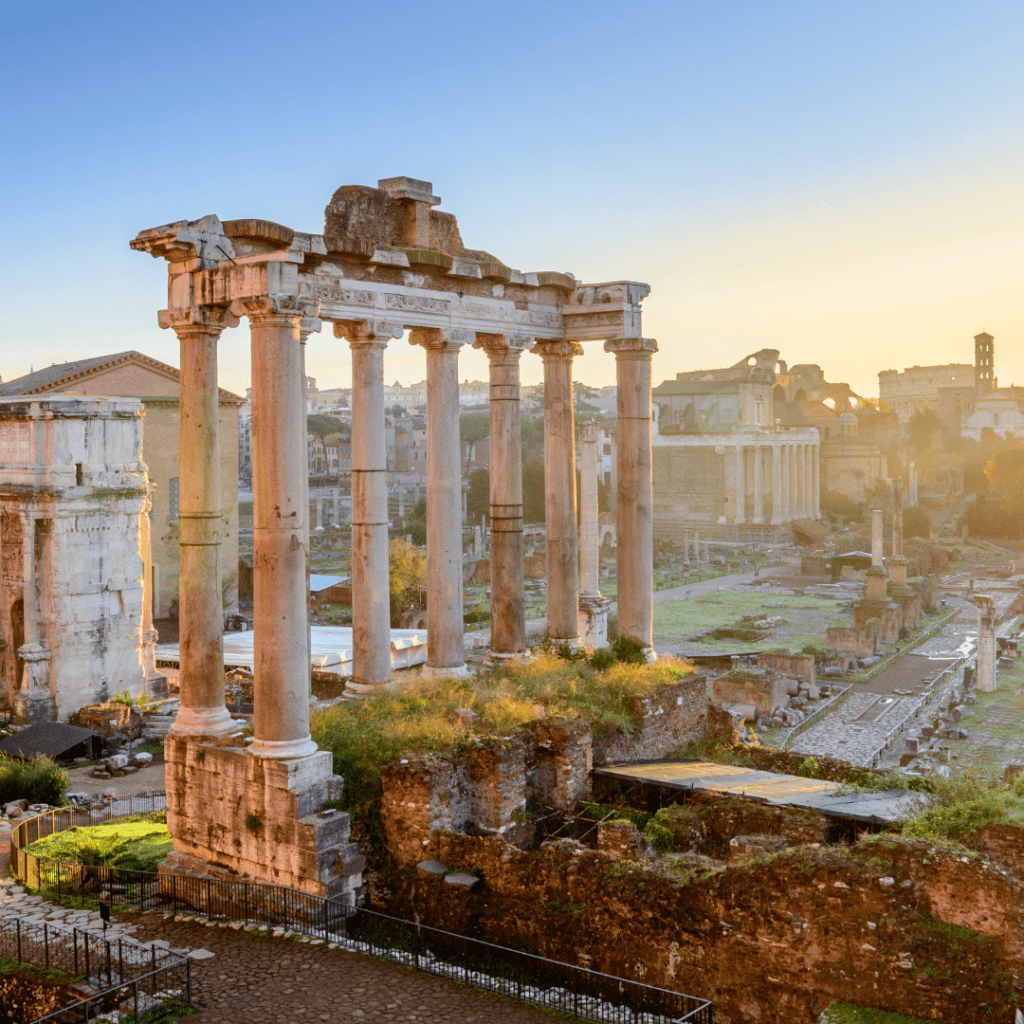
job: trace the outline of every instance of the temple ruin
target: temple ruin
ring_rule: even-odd
[[[650,287],[629,280],[585,285],[567,273],[520,273],[485,251],[465,248],[454,216],[439,211],[431,183],[403,177],[337,190],[328,204],[323,234],[302,233],[264,219],[183,221],[143,231],[130,244],[168,262],[168,303],[158,323],[175,331],[181,343],[180,544],[181,711],[166,744],[169,826],[176,844],[165,870],[237,877],[238,873],[329,895],[352,894],[360,879],[361,861],[348,842],[347,816],[317,814],[342,784],[310,737],[307,595],[308,523],[305,440],[304,344],[326,319],[353,351],[352,514],[353,692],[381,685],[391,676],[383,357],[388,342],[403,335],[427,351],[427,534],[428,676],[464,675],[458,355],[465,344],[482,348],[490,358],[492,660],[514,657],[525,652],[519,371],[522,354],[531,350],[543,360],[548,630],[555,642],[581,644],[572,367],[584,341],[601,341],[616,360],[618,392],[618,597],[620,630],[652,654],[651,359],[657,343],[642,336],[640,306]],[[219,563],[219,447],[217,409],[217,344],[220,333],[247,316],[252,338],[252,422],[254,517],[255,736],[244,745],[224,705]]]

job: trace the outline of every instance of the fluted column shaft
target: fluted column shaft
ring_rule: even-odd
[[[427,354],[427,578],[428,656],[422,674],[432,678],[466,674],[463,641],[462,536],[458,369],[459,350],[471,338],[468,332],[452,330],[415,330],[410,332],[410,343],[424,346]]]
[[[353,664],[352,681],[355,686],[366,686],[384,683],[391,679],[390,605],[388,531],[387,466],[384,397],[383,357],[387,341],[402,334],[402,325],[366,321],[351,324],[335,323],[335,335],[349,339],[352,357],[352,422],[351,445]]]
[[[805,515],[809,518],[813,518],[814,511],[813,502],[813,445],[809,443],[804,446],[804,495]]]
[[[821,519],[820,502],[820,445],[813,446],[812,467],[812,503],[814,518]]]
[[[597,453],[599,438],[596,423],[587,422],[580,429],[580,538],[580,591],[582,595],[599,595],[598,520]]]
[[[781,496],[781,522],[791,522],[791,505],[790,500],[791,496],[790,481],[790,453],[788,444],[781,444],[780,448],[781,468],[780,480]]]
[[[179,564],[180,709],[172,729],[178,735],[218,735],[234,727],[224,702],[223,605],[220,575],[220,547],[223,522],[221,507],[218,374],[217,369],[217,342],[223,329],[239,322],[228,310],[218,307],[194,307],[182,310],[168,310],[160,313],[160,325],[173,328],[180,341],[179,435]]]
[[[782,520],[782,475],[780,446],[777,441],[773,441],[771,450],[772,458],[772,508],[771,521],[773,525],[778,525]]]
[[[764,524],[764,509],[763,505],[764,491],[763,466],[763,450],[759,443],[753,447],[754,465],[754,500],[753,523],[758,524]]]
[[[618,460],[617,515],[618,542],[617,553],[618,616],[620,633],[638,642],[653,655],[653,553],[651,401],[651,362],[658,345],[653,339],[624,338],[606,341],[604,350],[616,353]]]
[[[746,492],[745,471],[745,450],[743,445],[737,442],[735,450],[735,489],[736,493],[735,506],[735,515],[734,520],[736,524],[742,524],[746,522],[745,501]]]
[[[309,731],[309,693],[311,668],[308,651],[308,590],[306,545],[308,510],[304,383],[300,331],[302,315],[310,312],[291,299],[261,298],[241,303],[250,321],[252,357],[252,407],[254,519],[254,630],[255,634],[254,741],[249,750],[256,756],[287,759],[305,756],[317,751]]]
[[[578,579],[578,543],[576,519],[575,452],[574,413],[572,391],[572,367],[574,357],[582,353],[582,347],[575,342],[545,341],[534,346],[544,362],[545,513],[547,600],[547,626],[549,635],[558,642],[579,643]],[[622,544],[621,523],[618,541]]]
[[[520,389],[520,363],[522,352],[533,345],[532,339],[501,335],[478,335],[474,346],[484,349],[489,358],[490,402],[490,499],[491,537],[490,569],[491,587],[491,633],[490,652],[492,657],[509,657],[526,651]]]
[[[791,443],[788,447],[789,477],[789,506],[791,519],[796,520],[800,518],[800,508],[799,497],[797,445]]]

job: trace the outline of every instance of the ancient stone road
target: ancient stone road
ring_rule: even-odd
[[[187,1020],[196,1024],[287,1024],[333,1020],[361,1022],[415,1022],[419,1024],[447,1024],[451,1022],[494,1022],[498,1024],[540,1024],[565,1018],[437,977],[344,951],[187,922],[175,923],[153,915],[124,915],[137,925],[138,940],[167,939],[173,947],[200,947],[215,953],[213,958],[193,963],[194,995],[202,1010]]]

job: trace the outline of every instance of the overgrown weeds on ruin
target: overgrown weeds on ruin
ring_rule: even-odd
[[[351,809],[381,792],[381,767],[408,753],[457,754],[473,736],[503,736],[542,716],[584,718],[598,735],[618,730],[630,732],[637,724],[631,704],[633,699],[673,683],[695,671],[689,663],[666,660],[650,666],[618,662],[601,671],[582,661],[569,661],[549,654],[523,663],[492,669],[467,679],[417,680],[416,685],[395,691],[386,691],[314,713],[311,723],[312,736],[321,748],[332,750],[335,772],[345,777],[345,805]],[[460,724],[459,710],[469,710],[478,717],[463,716]]]

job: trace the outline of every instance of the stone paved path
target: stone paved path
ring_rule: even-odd
[[[416,1022],[420,1024],[440,1024],[450,1022],[493,1022],[497,1024],[537,1024],[566,1018],[430,975],[345,951],[188,922],[174,922],[152,915],[129,915],[139,937],[168,939],[173,947],[202,947],[214,953],[215,957],[193,964],[193,981],[201,1012],[187,1019],[196,1024],[286,1024],[332,1020],[359,1022]]]

